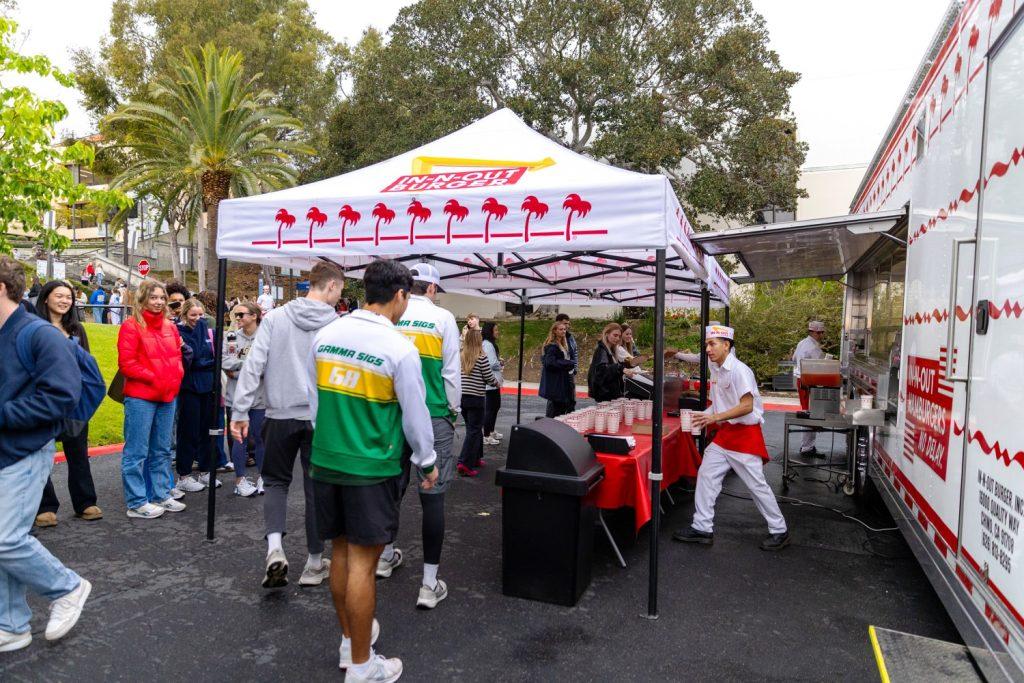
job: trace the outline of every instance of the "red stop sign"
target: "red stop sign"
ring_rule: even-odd
[[[143,259],[138,263],[137,270],[141,276],[146,276],[150,271],[150,264],[147,260]]]

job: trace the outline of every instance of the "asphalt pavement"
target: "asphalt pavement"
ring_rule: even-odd
[[[630,511],[610,515],[629,567],[619,568],[603,536],[596,535],[592,583],[576,607],[566,608],[501,595],[501,497],[493,476],[507,448],[486,447],[487,462],[479,478],[457,480],[447,502],[447,533],[440,575],[449,585],[450,597],[431,612],[415,609],[422,562],[418,497],[410,493],[404,501],[399,541],[407,562],[390,579],[378,581],[378,615],[383,628],[377,651],[404,659],[406,680],[713,681],[878,681],[867,632],[870,624],[959,643],[954,627],[899,533],[873,532],[831,511],[804,505],[782,505],[793,535],[792,546],[776,554],[757,549],[767,530],[761,519],[734,475],[728,478],[717,510],[715,544],[710,547],[685,546],[671,541],[671,531],[690,522],[693,499],[685,484],[674,491],[675,507],[668,503],[661,533],[659,619],[646,620],[649,529],[633,539]],[[79,626],[63,640],[52,645],[43,640],[47,603],[32,596],[34,643],[25,650],[0,655],[0,681],[218,680],[338,681],[337,650],[340,634],[327,587],[299,588],[295,583],[305,555],[301,486],[292,486],[285,549],[292,564],[292,585],[272,592],[260,588],[264,556],[262,499],[242,499],[231,495],[233,476],[221,475],[226,485],[218,491],[216,541],[205,541],[206,493],[187,495],[188,511],[154,520],[130,520],[124,514],[118,454],[93,458],[93,471],[105,520],[87,523],[72,517],[64,464],[55,465],[54,478],[62,504],[56,528],[40,530],[37,537],[59,558],[95,584]],[[893,525],[877,505],[860,504],[829,487],[825,473],[810,471],[788,489],[792,497],[849,512],[877,529]],[[782,414],[770,413],[765,434],[773,457],[781,450]],[[498,429],[507,435],[515,414],[515,397],[505,397]],[[524,398],[524,421],[544,411],[540,398]],[[767,468],[769,481],[778,492],[782,465],[772,461]],[[818,449],[827,450],[832,442],[822,435]]]

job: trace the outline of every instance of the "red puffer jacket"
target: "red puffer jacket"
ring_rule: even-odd
[[[156,402],[171,402],[178,394],[184,372],[183,368],[180,336],[174,324],[161,313],[142,311],[146,322],[145,329],[133,318],[129,318],[121,325],[118,338],[118,366],[125,377],[124,396]]]

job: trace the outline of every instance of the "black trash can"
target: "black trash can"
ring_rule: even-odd
[[[553,419],[543,418],[532,423],[512,426],[506,465],[496,471],[496,484],[502,487],[502,560],[503,594],[568,606],[574,606],[591,581],[594,527],[597,521],[597,512],[593,505],[586,502],[585,497],[604,477],[604,470],[586,439],[568,426]]]

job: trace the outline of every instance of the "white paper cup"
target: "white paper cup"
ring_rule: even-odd
[[[684,431],[692,430],[692,410],[680,410],[680,429]]]
[[[874,396],[865,394],[860,397],[861,404],[861,408],[866,409],[872,409],[874,405]]]
[[[613,413],[608,416],[606,428],[609,433],[618,433],[620,421],[617,413]]]
[[[600,432],[604,432],[606,428],[607,414],[602,410],[598,410],[595,416],[595,422],[594,427],[595,431]]]

